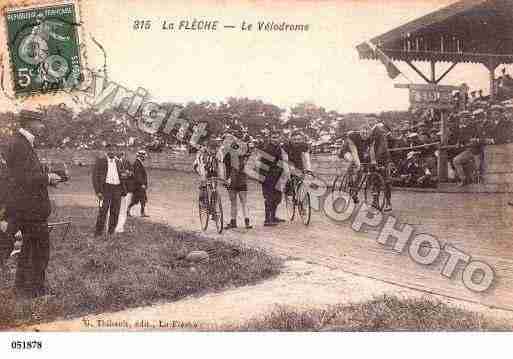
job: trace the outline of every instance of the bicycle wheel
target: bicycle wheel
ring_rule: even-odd
[[[298,189],[298,210],[299,214],[301,217],[304,225],[309,225],[311,218],[311,204],[309,192],[305,190],[303,185],[301,185]]]
[[[294,220],[295,214],[295,199],[294,192],[295,192],[292,188],[285,190],[285,201],[288,219],[292,222]]]
[[[219,234],[222,233],[224,226],[224,220],[223,215],[222,202],[220,198],[217,193],[213,193],[212,196],[212,208],[213,212],[212,214],[214,222],[215,222],[217,231]]]
[[[206,231],[206,230],[208,226],[210,212],[209,210],[208,199],[208,195],[206,192],[202,195],[204,196],[202,199],[200,195],[200,200],[198,201],[199,205],[199,213],[201,229],[202,231]]]
[[[379,211],[382,211],[385,205],[385,183],[383,177],[378,173],[374,172],[367,175],[365,180],[364,187],[364,192],[365,202],[369,207],[373,207]]]

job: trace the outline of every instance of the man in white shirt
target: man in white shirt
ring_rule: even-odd
[[[96,160],[92,175],[92,179],[93,185],[96,195],[101,203],[96,223],[95,236],[101,236],[104,232],[107,213],[109,213],[108,233],[113,234],[117,224],[121,203],[121,197],[126,194],[126,188],[120,177],[120,164],[113,151],[109,149],[105,155]]]

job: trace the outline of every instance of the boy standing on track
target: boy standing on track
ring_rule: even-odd
[[[244,134],[237,132],[226,135],[219,151],[219,159],[222,160],[223,177],[227,182],[227,188],[230,200],[231,210],[231,218],[230,223],[226,225],[225,229],[237,228],[238,197],[240,199],[242,211],[244,218],[246,229],[251,229],[247,206],[247,195],[248,181],[247,174],[243,171],[249,155],[249,145],[241,140]]]

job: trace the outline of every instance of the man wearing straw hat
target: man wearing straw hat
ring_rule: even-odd
[[[21,298],[31,299],[49,294],[49,290],[46,286],[46,270],[49,259],[49,241],[48,218],[51,212],[51,208],[47,186],[56,184],[62,180],[57,174],[47,172],[42,165],[34,148],[36,140],[43,134],[45,129],[43,113],[34,111],[22,110],[19,114],[19,128],[12,138],[4,154],[10,182],[6,217],[9,226],[17,230],[7,230],[13,232],[20,230],[23,236],[23,244],[18,258],[15,282],[16,295]]]
[[[136,159],[133,165],[133,176],[134,188],[133,197],[127,212],[128,216],[131,216],[130,212],[132,207],[140,202],[141,212],[141,217],[149,217],[146,213],[145,209],[147,201],[147,190],[148,180],[146,171],[143,163],[147,157],[147,153],[143,150],[139,150],[136,155]]]

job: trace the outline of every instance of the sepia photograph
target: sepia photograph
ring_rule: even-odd
[[[0,0],[0,332],[6,335],[8,353],[46,350],[43,334],[70,333],[115,335],[141,333],[155,341],[163,333],[221,333],[234,342],[240,333],[273,333],[270,340],[278,340],[283,333],[303,333],[294,340],[305,343],[315,335],[348,342],[352,335],[393,333],[394,337],[422,334],[504,334],[513,332],[513,0],[213,0],[40,0]]]

